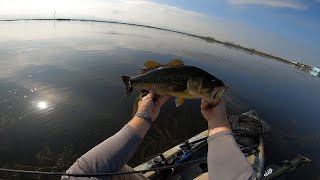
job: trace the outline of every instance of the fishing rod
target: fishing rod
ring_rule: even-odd
[[[111,176],[128,174],[143,173],[144,173],[152,171],[157,171],[169,169],[173,169],[175,168],[193,164],[198,163],[202,163],[207,162],[207,158],[201,158],[199,159],[183,163],[171,165],[166,166],[162,167],[153,168],[145,170],[132,171],[126,172],[119,172],[99,173],[86,173],[78,174],[62,172],[54,172],[36,171],[20,170],[14,169],[10,169],[0,168],[0,172],[20,173],[25,174],[41,175],[58,176],[63,176],[82,177],[96,177]]]
[[[286,160],[284,161],[284,165],[281,167],[277,169],[271,168],[271,167],[266,169],[263,177],[262,180],[269,180],[274,179],[287,173],[303,165],[304,164],[311,162],[312,161],[308,158],[304,156],[298,155],[297,157],[290,161]]]
[[[56,176],[63,176],[84,177],[94,177],[111,176],[128,174],[143,173],[154,171],[159,171],[171,169],[171,170],[176,168],[198,163],[202,163],[207,162],[207,158],[201,158],[199,159],[198,159],[186,162],[180,162],[176,164],[170,165],[166,163],[166,166],[154,168],[152,168],[145,170],[134,171],[122,172],[99,173],[87,173],[77,174],[62,172],[54,172],[36,171],[20,170],[16,169],[12,169],[0,168],[0,172],[18,173],[25,174],[41,175]],[[205,137],[198,140],[192,141],[191,142],[187,141],[186,140],[187,145],[186,144],[182,145],[181,149],[186,148],[186,146],[193,146],[195,144],[200,142],[204,142],[207,138],[208,137]],[[162,154],[160,156],[162,155],[161,160],[166,160]],[[186,152],[190,153],[190,150]]]

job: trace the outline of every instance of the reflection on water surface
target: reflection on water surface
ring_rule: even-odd
[[[320,166],[319,145],[320,136],[317,108],[320,104],[318,93],[320,89],[319,79],[289,65],[231,49],[187,36],[147,28],[100,23],[64,22],[57,22],[54,30],[52,22],[29,22],[1,22],[0,41],[0,163],[9,167],[45,167],[44,158],[51,159],[47,164],[46,169],[63,170],[79,156],[106,138],[118,131],[131,117],[132,107],[136,94],[126,97],[125,88],[121,80],[122,75],[137,74],[145,61],[151,58],[164,64],[173,58],[182,58],[186,64],[197,66],[222,79],[230,87],[224,97],[227,101],[228,112],[237,114],[255,108],[261,118],[270,124],[272,132],[266,139],[266,153],[267,163],[278,163],[285,159],[291,159],[298,154],[306,155],[313,160],[313,164],[299,170],[289,178],[317,177],[316,168]],[[199,109],[200,100],[188,100],[182,107],[176,108],[172,99],[163,108],[158,120],[141,145],[130,163],[135,164],[180,142],[198,133],[206,128],[205,122],[202,118]]]

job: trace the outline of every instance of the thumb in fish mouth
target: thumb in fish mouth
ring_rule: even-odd
[[[220,98],[217,100],[211,100],[213,99],[209,100],[211,99],[208,100],[207,98],[203,98],[202,101],[205,101],[203,102],[205,103],[200,105],[200,109],[204,108],[207,109],[212,109],[216,106],[217,106],[220,101],[221,101]]]
[[[212,98],[203,98],[205,101],[209,103],[209,106],[213,107],[217,105],[220,99],[221,98],[216,99]]]
[[[204,98],[202,99],[201,100],[200,108],[201,110],[204,109],[208,109],[214,107]]]
[[[219,101],[219,99],[215,100],[214,100],[210,102],[209,102],[213,107],[217,105]]]

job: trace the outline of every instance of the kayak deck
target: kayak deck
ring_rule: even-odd
[[[208,130],[206,130],[177,145],[157,156],[135,167],[134,170],[138,171],[139,170],[145,170],[157,167],[158,162],[168,161],[169,162],[176,157],[179,152],[184,151],[183,147],[187,145],[192,145],[188,152],[193,152],[193,160],[202,157],[207,157],[207,143],[206,139],[208,138]],[[258,150],[253,154],[246,157],[256,173],[256,177],[260,178],[262,176],[264,168],[264,147],[263,140],[262,135],[259,139],[259,145]],[[184,173],[184,177],[195,178],[203,173],[199,167],[199,163],[195,164],[185,168],[185,172],[180,173],[180,177]],[[151,179],[156,176],[156,171],[151,171],[144,174],[144,176]],[[242,114],[252,117],[256,119],[258,118],[254,111],[249,111]],[[192,175],[194,177],[188,177]]]

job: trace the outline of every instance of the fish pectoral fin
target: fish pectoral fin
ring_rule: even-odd
[[[184,103],[184,99],[182,98],[176,98],[175,101],[176,107],[178,107]]]
[[[151,60],[148,61],[143,64],[147,67],[147,70],[155,69],[163,66],[159,63],[155,61]]]
[[[174,59],[172,60],[167,64],[164,66],[183,66],[184,64],[184,62],[182,60],[178,59]]]

